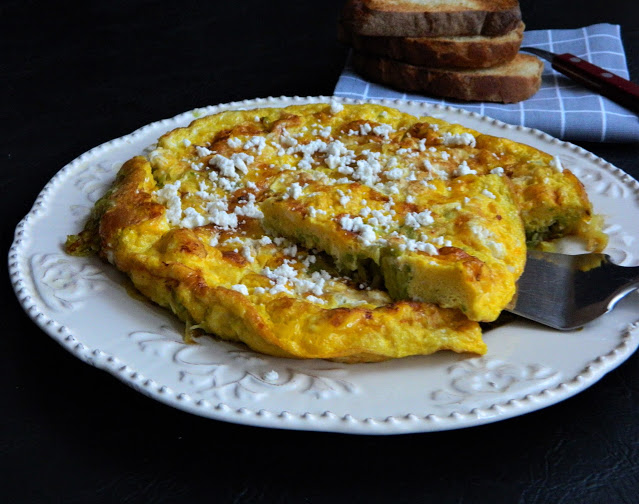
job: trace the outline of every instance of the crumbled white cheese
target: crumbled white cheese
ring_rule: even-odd
[[[452,134],[449,132],[445,132],[442,138],[443,145],[450,146],[465,146],[476,147],[476,141],[475,137],[471,134],[466,132],[458,134]]]
[[[413,252],[418,251],[425,252],[430,255],[438,255],[438,249],[432,244],[427,242],[415,240],[413,239],[405,238],[403,243],[400,243],[398,247],[400,251],[405,251],[405,250]]]
[[[177,225],[181,218],[182,212],[181,200],[178,191],[181,184],[179,180],[172,184],[166,184],[160,189],[155,191],[155,195],[158,200],[158,202],[166,206],[166,216],[169,223],[173,225]]]
[[[227,140],[227,145],[232,148],[236,149],[242,146],[242,140],[236,137],[232,137]]]
[[[253,263],[255,259],[253,255],[252,254],[252,250],[250,245],[248,244],[244,244],[242,248],[242,255],[249,263]]]
[[[291,244],[290,246],[283,249],[282,250],[283,254],[291,257],[295,257],[297,254],[297,247],[295,244]]]
[[[298,276],[298,271],[286,262],[274,269],[267,267],[262,270],[262,274],[271,280],[273,286],[268,293],[275,294],[282,292],[289,292],[292,286],[297,294],[311,294],[315,296],[320,296],[324,294],[324,288],[327,282],[331,280],[331,275],[324,270],[313,272],[310,277],[304,275],[301,277]]]
[[[305,299],[306,300],[313,303],[318,304],[324,304],[327,302],[326,301],[311,294],[311,295],[306,296]]]
[[[501,167],[497,167],[490,170],[490,174],[501,175],[499,176],[504,175],[504,169]]]
[[[240,185],[239,181],[235,181],[224,178],[217,179],[217,183],[219,187],[226,191],[231,192],[235,191]],[[213,179],[211,176],[214,172],[209,172],[209,177],[212,181]]]
[[[283,133],[280,138],[280,143],[283,147],[288,148],[293,147],[297,145],[298,141],[287,132],[289,131],[284,130]]]
[[[296,199],[300,197],[301,196],[303,192],[303,187],[297,182],[295,182],[289,186],[284,196],[284,199],[293,198],[291,199]]]
[[[372,132],[376,135],[380,136],[387,140],[389,139],[389,134],[393,132],[394,132],[394,130],[392,126],[388,124],[380,124],[372,129]]]
[[[386,192],[390,193],[391,194],[399,194],[399,188],[398,186],[394,184],[388,183],[385,188]]]
[[[297,276],[297,271],[288,264],[283,264],[273,270],[267,267],[262,270],[262,274],[271,280],[276,285],[268,291],[272,294],[275,294],[288,291],[286,284]]]
[[[471,231],[483,245],[490,249],[491,253],[498,259],[504,258],[505,254],[505,246],[501,243],[494,241],[494,234],[489,230],[483,227],[473,223],[469,226]]]
[[[487,189],[484,189],[480,192],[484,195],[492,199],[496,199],[496,195]]]
[[[251,194],[250,193],[248,201],[244,205],[235,207],[234,212],[236,215],[248,217],[253,218],[263,218],[264,216],[262,212],[259,208],[255,203],[255,195]]]
[[[330,103],[330,110],[332,114],[336,114],[340,112],[344,109],[344,106],[340,103],[336,101],[333,98]]]
[[[300,144],[288,150],[287,153],[291,154],[298,153],[302,154],[303,158],[298,164],[298,169],[311,169],[313,161],[313,155],[317,153],[325,153],[328,146],[324,140],[316,139],[304,144]]]
[[[213,152],[207,148],[203,146],[196,146],[195,148],[198,155],[198,156],[203,157],[213,154]]]
[[[190,229],[208,224],[208,219],[192,207],[188,207],[184,209],[184,218],[182,218],[179,224],[180,227]]]
[[[302,260],[302,264],[307,268],[312,264],[316,263],[317,259],[315,255],[309,254],[307,257]]]
[[[380,152],[363,151],[362,154],[366,155],[365,159],[360,159],[356,161],[356,167],[352,175],[353,179],[357,180],[366,185],[372,186],[380,180],[378,176],[382,169],[382,166],[379,160],[381,155]]]
[[[426,158],[423,162],[424,166],[427,170],[431,171],[434,169],[432,163],[427,159]]]
[[[426,188],[433,190],[436,190],[437,188],[437,187],[426,180],[422,180],[421,179],[420,184]]]
[[[312,206],[308,206],[308,212],[310,217],[313,218],[317,217],[317,215],[326,215],[327,213],[326,211],[321,209],[317,209]]]
[[[564,171],[560,158],[558,156],[554,156],[553,160],[550,161],[550,166],[556,171],[560,173]]]
[[[221,228],[225,229],[236,228],[238,223],[237,215],[233,213],[229,213],[213,206],[208,209],[208,221],[213,224]]]
[[[264,137],[260,136],[253,136],[243,145],[243,149],[246,150],[254,148],[259,156],[262,152],[266,146],[266,141]]]
[[[354,158],[354,153],[348,149],[346,147],[341,141],[335,139],[335,141],[328,143],[326,147],[326,153],[325,164],[331,169],[336,169],[347,166]]]
[[[386,162],[385,167],[386,170],[391,170],[397,167],[399,163],[398,157],[394,156],[390,156]]]
[[[360,214],[364,217],[370,216],[366,222],[368,224],[376,227],[380,227],[386,229],[386,230],[392,225],[393,221],[394,210],[390,210],[389,213],[385,213],[379,210],[374,210],[366,209],[369,211],[363,212],[367,215],[362,215],[362,210],[360,210]]]
[[[433,244],[439,247],[448,247],[452,246],[452,242],[450,240],[446,239],[442,236],[438,236],[431,239],[430,240]],[[422,241],[427,241],[428,237],[424,236],[422,236]]]
[[[461,176],[471,174],[477,174],[477,171],[470,168],[465,160],[455,169],[454,174],[456,176]]]
[[[241,284],[231,285],[231,289],[240,293],[246,296],[250,295],[249,294],[248,289],[245,285]]]
[[[414,212],[408,213],[405,218],[405,225],[406,225],[415,229],[419,228],[421,226],[426,226],[431,224],[434,222],[434,218],[429,210],[424,210],[418,213]]]
[[[389,170],[384,173],[387,179],[392,180],[398,180],[402,177],[403,173],[403,171],[399,168],[394,168],[390,170]]]
[[[254,162],[254,157],[244,152],[233,153],[230,158],[217,154],[210,159],[209,165],[218,168],[221,176],[231,179],[235,179],[239,178],[237,171],[241,172],[244,174],[248,173],[248,165]]]
[[[236,170],[238,170],[244,174],[248,173],[248,165],[254,162],[254,157],[243,152],[235,153],[231,156],[231,159],[234,164]]]
[[[313,131],[312,133],[323,138],[328,138],[332,135],[332,130],[331,126],[328,126],[314,130]]]
[[[373,128],[372,127],[369,123],[364,123],[360,125],[359,132],[360,135],[365,136],[372,131]]]
[[[362,217],[356,217],[342,216],[339,222],[342,229],[358,234],[360,239],[364,244],[369,245],[378,238],[372,226],[364,223]]]

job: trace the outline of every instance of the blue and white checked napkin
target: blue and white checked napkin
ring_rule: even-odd
[[[417,94],[403,93],[378,84],[367,81],[353,71],[349,58],[333,92],[337,96],[354,98],[403,99],[450,105],[472,111],[513,124],[539,129],[561,139],[577,141],[626,142],[639,141],[639,118],[630,111],[574,82],[552,69],[550,63],[546,61],[540,90],[528,100],[516,104],[472,103],[432,98]],[[619,25],[598,24],[579,29],[525,31],[522,45],[548,50],[557,54],[571,53],[628,79],[629,75]]]

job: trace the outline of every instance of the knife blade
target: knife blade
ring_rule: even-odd
[[[581,84],[612,100],[635,113],[639,114],[639,85],[636,84],[570,53],[557,54],[541,49],[530,47],[521,47],[522,51],[532,53],[550,62],[553,69]]]

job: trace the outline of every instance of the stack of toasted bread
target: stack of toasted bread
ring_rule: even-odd
[[[510,103],[522,101],[536,93],[540,86],[543,63],[534,56],[518,52],[522,41],[524,26],[518,0],[347,0],[339,25],[339,40],[353,48],[353,64],[356,71],[368,79],[400,90],[468,101],[484,101]]]

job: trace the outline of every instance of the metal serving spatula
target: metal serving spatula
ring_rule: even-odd
[[[639,287],[639,266],[625,267],[613,264],[609,256],[604,254],[593,254],[569,255],[537,251],[528,251],[526,268],[518,283],[517,294],[507,311],[557,329],[568,330],[580,327],[612,309],[617,302],[629,293]]]

